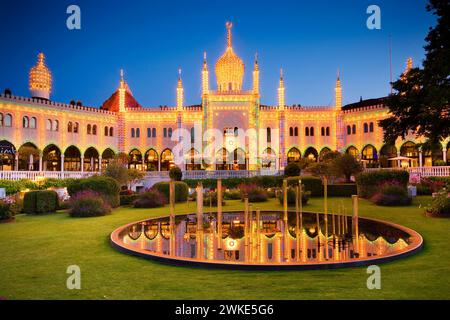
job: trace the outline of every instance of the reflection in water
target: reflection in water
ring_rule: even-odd
[[[282,212],[275,211],[251,212],[247,213],[243,212],[228,212],[222,214],[222,224],[218,223],[216,214],[205,215],[202,221],[197,221],[197,214],[175,216],[172,230],[169,217],[149,220],[135,224],[121,231],[119,238],[125,245],[148,251],[149,253],[203,261],[221,261],[265,264],[314,263],[328,261],[347,261],[382,256],[402,251],[410,245],[410,234],[386,224],[360,218],[358,224],[358,237],[352,235],[352,219],[348,216],[329,214],[326,220],[324,214],[302,212],[298,217],[294,212],[289,212],[286,218]],[[324,230],[328,230],[328,239],[325,235]]]

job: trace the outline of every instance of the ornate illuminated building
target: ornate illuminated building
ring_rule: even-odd
[[[52,75],[41,52],[38,56],[37,65],[30,69],[29,86],[31,97],[20,97],[12,95],[9,89],[0,95],[0,170],[5,171],[99,171],[115,154],[122,153],[129,155],[129,166],[148,171],[167,171],[175,161],[174,150],[182,128],[189,133],[188,148],[177,164],[185,170],[281,170],[287,163],[298,160],[304,156],[317,161],[328,151],[337,150],[351,154],[369,164],[384,166],[398,166],[399,162],[388,158],[402,156],[410,158],[406,164],[413,166],[429,166],[437,160],[448,162],[449,139],[443,141],[436,150],[424,152],[415,147],[422,139],[411,136],[392,145],[383,143],[383,133],[377,122],[388,116],[388,111],[383,98],[361,101],[343,106],[341,82],[338,74],[335,87],[335,97],[333,106],[319,106],[285,105],[285,86],[282,70],[280,74],[277,105],[270,106],[261,104],[260,97],[258,60],[256,55],[253,65],[253,87],[249,90],[243,89],[244,63],[235,52],[232,45],[232,23],[226,23],[227,39],[225,52],[215,63],[216,89],[211,88],[208,62],[205,53],[202,71],[202,86],[201,105],[184,106],[184,91],[180,69],[176,90],[176,107],[144,108],[134,97],[122,73],[117,90],[98,108],[82,106],[81,102],[62,103],[51,101]],[[218,139],[213,129],[220,132],[221,144],[210,149],[210,142]],[[408,68],[412,67],[412,61],[408,61]],[[248,134],[252,129],[256,134]]]

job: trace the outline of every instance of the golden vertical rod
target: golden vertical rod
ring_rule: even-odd
[[[174,208],[175,198],[175,194],[174,181],[170,179],[169,186],[169,192],[170,212],[169,233],[170,233],[169,252],[170,257],[175,255],[175,226]]]
[[[248,249],[249,245],[248,230],[248,222],[249,206],[249,202],[247,194],[244,199],[244,206],[245,204],[244,213],[244,258],[246,262],[248,261],[249,257]]]
[[[299,216],[299,208],[300,210],[299,204],[299,200],[300,190],[299,192],[300,187],[298,186],[297,185],[295,190],[296,192],[295,202],[296,216],[296,227],[295,231],[296,237],[296,251],[295,255],[296,261],[299,261],[300,259],[299,252],[300,254],[300,240],[299,223],[300,225]]]
[[[196,239],[197,245],[197,259],[202,259],[203,257],[203,203],[203,187],[201,182],[199,182],[196,189],[197,199],[197,235]]]
[[[218,178],[217,183],[217,224],[218,234],[217,239],[218,237],[218,249],[221,250],[222,248],[222,180]]]
[[[325,258],[327,261],[329,257],[328,242],[328,195],[328,181],[326,176],[324,176],[324,214],[325,234]]]
[[[283,202],[284,216],[283,214],[284,231],[283,235],[284,241],[283,247],[284,256],[284,260],[287,261],[289,260],[288,243],[289,239],[288,238],[288,213],[287,184],[287,179],[283,179]]]
[[[317,232],[317,239],[318,245],[317,256],[319,261],[321,261],[322,260],[320,247],[321,247],[320,235],[321,231],[320,224],[320,219],[318,211],[316,214]]]
[[[261,244],[260,231],[261,233],[260,224],[260,209],[257,209],[256,212],[256,232],[257,242],[256,240],[257,246],[256,244],[257,252],[257,262],[261,262]]]
[[[358,204],[358,196],[356,195],[352,195],[352,236],[354,243],[353,250],[356,256],[358,257],[359,253],[359,238],[358,219],[358,209],[359,211]]]

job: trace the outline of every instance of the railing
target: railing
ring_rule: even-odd
[[[44,178],[66,179],[67,178],[83,178],[91,176],[99,172],[91,172],[69,171],[62,172],[56,171],[40,171],[42,172],[36,171],[0,171],[0,179],[11,180],[18,180],[22,179],[37,180]]]
[[[434,166],[430,167],[418,167],[396,168],[366,168],[365,171],[371,172],[369,171],[388,170],[407,170],[410,174],[410,180],[415,177],[419,178],[424,177],[429,177],[433,176],[442,177],[450,176],[450,166]]]

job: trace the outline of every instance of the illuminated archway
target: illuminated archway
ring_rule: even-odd
[[[110,148],[108,148],[104,150],[102,154],[102,169],[106,168],[110,162],[115,156],[115,155],[114,151]]]
[[[43,151],[43,170],[46,171],[60,171],[61,169],[61,152],[59,148],[55,145],[53,144],[49,144],[51,145],[46,146]]]
[[[19,155],[19,157],[18,170],[23,171],[39,171],[39,155],[40,153],[38,148],[33,143],[29,142],[27,142],[20,147],[18,151]]]
[[[301,158],[301,154],[299,150],[296,148],[294,147],[290,149],[287,154],[287,161],[288,163],[295,162],[299,162]]]
[[[326,154],[331,152],[331,149],[327,147],[326,147],[322,148],[322,149],[319,154],[319,161],[322,161],[324,157]]]
[[[145,166],[146,171],[158,171],[159,159],[159,157],[155,149],[149,149],[145,154],[144,158]]]
[[[161,171],[169,171],[171,167],[175,166],[174,165],[174,161],[173,163],[174,157],[172,151],[169,149],[165,149],[161,154]]]
[[[306,149],[304,153],[304,157],[310,160],[315,162],[318,161],[318,153],[316,149],[312,147],[310,147]]]
[[[5,171],[10,171],[15,170],[15,159],[16,149],[14,145],[10,142],[6,140],[2,140],[1,142],[0,140],[0,170]]]
[[[233,159],[232,170],[246,170],[247,168],[247,163],[246,154],[244,150],[240,148],[236,148],[233,152]]]
[[[356,147],[352,146],[351,146],[347,148],[346,153],[351,155],[356,158],[358,158],[359,154],[358,149]]]
[[[64,171],[81,171],[81,154],[80,150],[76,147],[72,145],[67,148],[64,153]]]
[[[362,150],[361,159],[366,162],[371,164],[377,162],[378,160],[378,154],[376,148],[372,145],[368,144],[370,145],[366,145]]]
[[[405,160],[401,162],[402,167],[406,166],[417,167],[419,164],[419,154],[418,149],[415,143],[408,141],[403,144],[400,149],[400,154],[401,156],[410,158],[410,160]]]
[[[200,170],[201,168],[201,156],[198,151],[193,148],[192,147],[186,156],[186,166],[185,164],[186,170]]]
[[[268,147],[263,153],[261,157],[262,163],[262,167],[265,168],[269,168],[274,169],[276,168],[277,156],[275,152],[274,152],[272,148]]]
[[[397,167],[397,161],[395,160],[390,160],[388,159],[397,157],[397,148],[392,144],[385,144],[380,150],[380,159],[379,157],[381,167],[383,168],[390,167]]]
[[[223,148],[216,152],[216,170],[229,170],[230,164],[230,156],[226,148]]]
[[[84,162],[83,167],[84,165],[84,171],[89,171],[93,172],[95,171],[99,171],[99,154],[97,150],[93,147],[90,147],[85,151],[84,156]]]
[[[139,150],[135,149],[132,149],[129,154],[128,165],[130,169],[135,169],[142,170],[142,154]]]
[[[436,164],[436,161],[443,160],[442,147],[440,143],[437,143],[432,145],[425,148],[422,153],[423,159],[423,166],[432,166]]]

